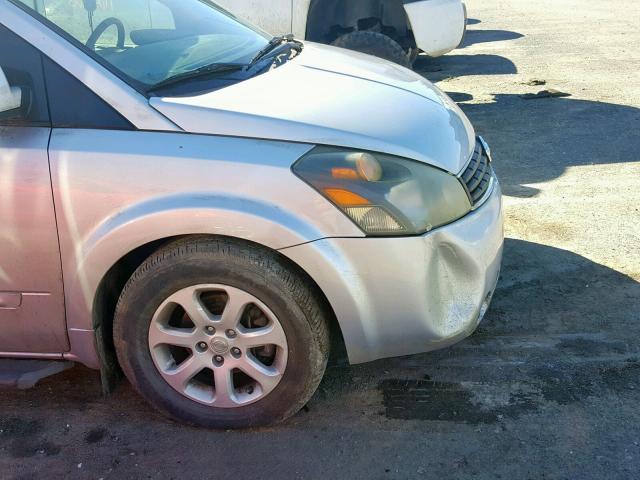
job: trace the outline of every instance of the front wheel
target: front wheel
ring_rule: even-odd
[[[381,33],[370,31],[356,31],[341,36],[334,41],[332,45],[338,47],[357,51],[382,58],[409,68],[411,68],[411,63],[407,54],[400,44],[391,38]]]
[[[149,402],[166,415],[183,422],[211,428],[239,428],[261,426],[281,421],[297,412],[309,399],[317,388],[326,367],[329,345],[328,329],[322,306],[309,282],[274,253],[252,245],[205,237],[178,241],[160,250],[139,267],[127,284],[119,300],[114,321],[114,339],[119,361],[130,382]]]

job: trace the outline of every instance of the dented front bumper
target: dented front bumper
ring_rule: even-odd
[[[500,186],[496,180],[491,196],[482,206],[459,221],[421,236],[396,238],[332,238],[284,249],[280,251],[298,264],[314,279],[327,297],[338,319],[351,363],[361,363],[381,358],[420,353],[448,346],[464,338],[474,331],[486,311],[497,282],[501,264],[503,244],[502,200]]]

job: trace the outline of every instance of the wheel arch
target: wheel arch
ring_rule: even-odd
[[[316,282],[304,269],[291,259],[279,252],[262,244],[241,238],[222,235],[202,233],[193,233],[166,237],[151,241],[135,248],[118,259],[108,270],[99,282],[94,299],[91,312],[92,325],[95,332],[96,348],[100,364],[100,370],[104,392],[111,391],[117,379],[121,376],[113,339],[113,323],[117,302],[128,280],[139,266],[143,264],[148,257],[158,250],[175,241],[191,237],[206,237],[212,239],[224,239],[245,244],[272,254],[307,281],[318,297],[329,323],[329,328],[331,336],[331,356],[339,359],[346,358],[346,349],[342,331],[334,311],[326,295]]]
[[[415,42],[408,17],[402,0],[353,0],[346,2],[339,0],[311,0],[307,18],[306,36],[307,40],[323,43],[331,43],[340,35],[353,31],[377,28],[376,21],[380,21],[379,32],[389,36],[406,48],[414,48]]]

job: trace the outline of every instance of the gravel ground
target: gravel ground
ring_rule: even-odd
[[[507,238],[504,271],[492,308],[475,336],[444,351],[350,367],[340,362],[330,367],[318,392],[306,409],[280,427],[244,432],[212,432],[178,426],[159,417],[124,383],[110,398],[102,399],[95,373],[79,366],[44,382],[31,391],[2,392],[0,403],[0,479],[45,478],[182,478],[186,476],[217,479],[270,478],[463,479],[635,479],[640,471],[640,239],[640,50],[640,4],[634,0],[467,0],[472,24],[463,48],[438,60],[419,59],[418,69],[456,99],[491,145],[506,194]],[[521,96],[551,88],[572,95],[564,98],[526,99]]]

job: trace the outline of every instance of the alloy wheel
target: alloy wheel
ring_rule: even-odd
[[[225,285],[208,284],[188,287],[174,293],[162,303],[155,313],[150,323],[148,341],[152,359],[160,374],[169,385],[183,395],[197,402],[219,408],[234,408],[254,403],[267,395],[278,385],[286,369],[288,350],[284,329],[272,311],[256,297],[241,289]]]

